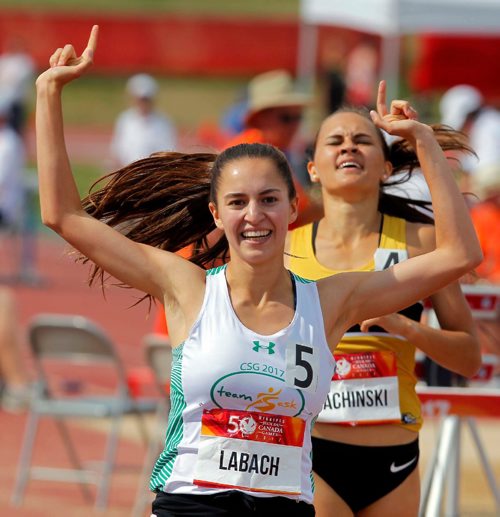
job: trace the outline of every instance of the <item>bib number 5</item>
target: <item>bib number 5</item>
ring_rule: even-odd
[[[318,376],[319,369],[318,358],[314,348],[309,345],[295,343],[291,343],[287,346],[286,361],[286,366],[285,381],[287,385],[306,391],[315,392],[317,388]]]

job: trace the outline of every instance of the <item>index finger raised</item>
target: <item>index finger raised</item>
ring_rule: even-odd
[[[380,116],[384,117],[388,112],[386,102],[386,82],[382,79],[379,84],[377,96],[377,112],[378,112]]]
[[[91,31],[86,49],[86,50],[90,50],[93,52],[96,50],[98,37],[99,27],[98,25],[94,25]]]

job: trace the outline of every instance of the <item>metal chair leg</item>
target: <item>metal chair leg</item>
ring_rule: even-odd
[[[84,499],[90,502],[94,499],[87,485],[88,481],[85,475],[85,468],[79,458],[75,448],[65,421],[60,417],[56,419],[56,425],[61,435],[62,441],[66,449],[69,458],[74,467],[75,471],[79,477],[78,483],[82,491]]]
[[[28,414],[26,428],[22,446],[17,474],[11,501],[14,506],[18,506],[22,503],[30,475],[30,469],[34,444],[37,432],[39,416],[35,413],[29,412]]]
[[[111,427],[106,447],[101,475],[101,479],[97,491],[95,503],[95,508],[101,510],[106,508],[108,499],[111,477],[114,468],[119,436],[121,420],[121,416],[114,416],[111,421]]]

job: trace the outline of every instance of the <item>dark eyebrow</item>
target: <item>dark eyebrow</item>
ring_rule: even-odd
[[[259,195],[265,195],[270,193],[279,192],[282,190],[278,188],[269,188],[259,193]]]
[[[240,192],[231,192],[225,195],[224,194],[224,199],[228,199],[229,198],[245,196],[247,194]],[[259,191],[259,195],[265,195],[276,192],[280,192],[282,190],[278,188],[270,188],[260,192]]]
[[[368,133],[359,132],[354,134],[354,138],[365,137],[371,138],[374,136]],[[331,138],[344,137],[344,134],[342,133],[334,133],[327,135],[326,138],[327,139]]]

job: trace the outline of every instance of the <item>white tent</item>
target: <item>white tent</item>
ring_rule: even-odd
[[[298,75],[304,80],[309,80],[314,76],[317,45],[317,25],[339,26],[382,36],[381,59],[381,76],[388,80],[389,95],[397,93],[399,69],[399,47],[400,37],[407,34],[430,33],[453,34],[480,34],[489,35],[500,34],[500,0],[301,0],[301,35],[299,44],[298,67]]]

